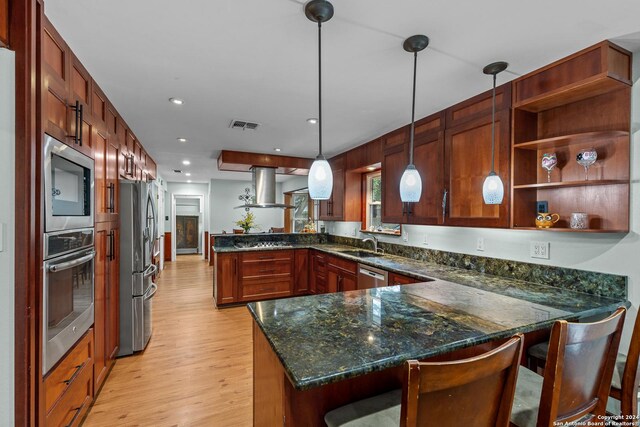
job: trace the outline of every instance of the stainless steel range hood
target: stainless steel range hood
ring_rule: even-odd
[[[252,169],[252,180],[255,197],[252,203],[237,206],[236,209],[241,208],[293,208],[293,206],[280,203],[276,203],[276,168],[266,167],[260,167],[254,166]]]

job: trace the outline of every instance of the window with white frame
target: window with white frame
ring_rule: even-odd
[[[383,223],[382,218],[382,190],[381,171],[379,170],[365,175],[366,179],[366,184],[365,189],[366,193],[365,197],[366,203],[366,218],[362,227],[368,231],[372,231],[393,234],[400,234],[400,225]]]
[[[294,207],[292,211],[291,219],[292,223],[291,231],[296,233],[298,232],[302,232],[306,224],[309,222],[312,215],[309,211],[309,196],[308,192],[306,193],[293,193],[291,203]]]

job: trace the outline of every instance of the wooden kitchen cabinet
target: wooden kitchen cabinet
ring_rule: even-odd
[[[507,227],[509,223],[510,190],[510,130],[511,82],[496,88],[495,161],[495,170],[502,180],[505,188],[503,203],[499,205],[488,205],[484,203],[482,192],[483,181],[491,169],[491,155],[492,91],[488,91],[454,106],[446,110],[446,118],[444,170],[444,190],[447,190],[444,223],[448,225],[476,227]]]
[[[415,283],[419,283],[420,281],[411,277],[391,272],[389,272],[388,275],[388,285],[391,286],[403,285]]]
[[[357,270],[358,266],[356,262],[333,256],[328,256],[327,275],[327,292],[343,292],[357,289]]]
[[[293,293],[296,295],[304,295],[309,293],[310,265],[309,255],[310,249],[295,249],[295,266],[294,289]]]
[[[95,171],[95,206],[96,222],[103,222],[118,221],[119,213],[119,173],[118,169],[119,145],[115,140],[115,136],[101,130],[95,130],[95,145],[94,149]]]
[[[95,243],[96,255],[94,263],[94,344],[95,348],[94,355],[94,384],[96,395],[105,380],[108,373],[115,362],[119,344],[119,227],[117,223],[110,223],[104,222],[96,224],[95,233]]]
[[[331,196],[329,200],[319,202],[319,219],[330,221],[359,221],[361,217],[361,174],[351,171],[345,170],[346,159],[346,155],[342,154],[329,160],[332,169],[333,179],[333,188]]]
[[[0,46],[5,47],[9,45],[9,0],[0,0]]]
[[[220,253],[216,252],[214,264],[214,300],[218,306],[237,302],[236,301],[238,277],[238,253]]]
[[[511,224],[513,228],[535,230],[536,200],[548,201],[549,211],[560,215],[560,219],[549,231],[574,232],[627,232],[629,227],[630,143],[631,111],[631,53],[609,42],[602,42],[513,81],[514,97],[512,147],[513,190]],[[589,168],[589,180],[585,180],[584,169],[574,160],[583,148],[595,148],[599,160]],[[588,229],[570,229],[571,212],[586,212],[589,217]],[[544,153],[556,153],[559,166],[552,170],[550,177],[540,166]]]
[[[94,352],[94,329],[89,330],[44,379],[44,411],[46,415],[46,427],[59,427],[68,426],[75,427],[79,425],[88,411],[93,398],[94,390],[93,374]]]
[[[384,136],[381,179],[382,183],[382,222],[387,223],[406,223],[406,207],[401,200],[399,190],[399,186],[402,175],[408,163],[409,126],[405,126]]]
[[[311,294],[320,294],[328,292],[327,285],[327,259],[328,255],[319,251],[313,250],[312,249],[310,257],[310,276],[309,289]]]
[[[246,252],[240,254],[238,289],[237,295],[238,301],[250,301],[290,296],[293,292],[294,280],[294,268],[295,258],[293,250],[269,250],[265,251]]]

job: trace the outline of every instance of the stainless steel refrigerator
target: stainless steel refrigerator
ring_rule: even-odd
[[[150,184],[143,182],[126,182],[120,183],[120,213],[121,223],[120,234],[121,238],[120,259],[120,345],[119,356],[129,355],[138,351],[144,350],[152,335],[152,301],[158,286],[151,280],[157,269],[153,262],[154,243],[157,232],[157,214],[156,203]]]

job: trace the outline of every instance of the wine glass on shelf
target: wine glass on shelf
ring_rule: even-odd
[[[558,162],[557,158],[556,153],[544,153],[541,160],[541,167],[547,171],[547,182],[550,183],[551,181],[551,171],[556,167]]]
[[[597,151],[593,148],[587,148],[589,149],[584,149],[580,151],[577,155],[576,159],[579,164],[584,167],[585,171],[585,180],[588,180],[588,173],[589,167],[595,163],[597,159]]]

